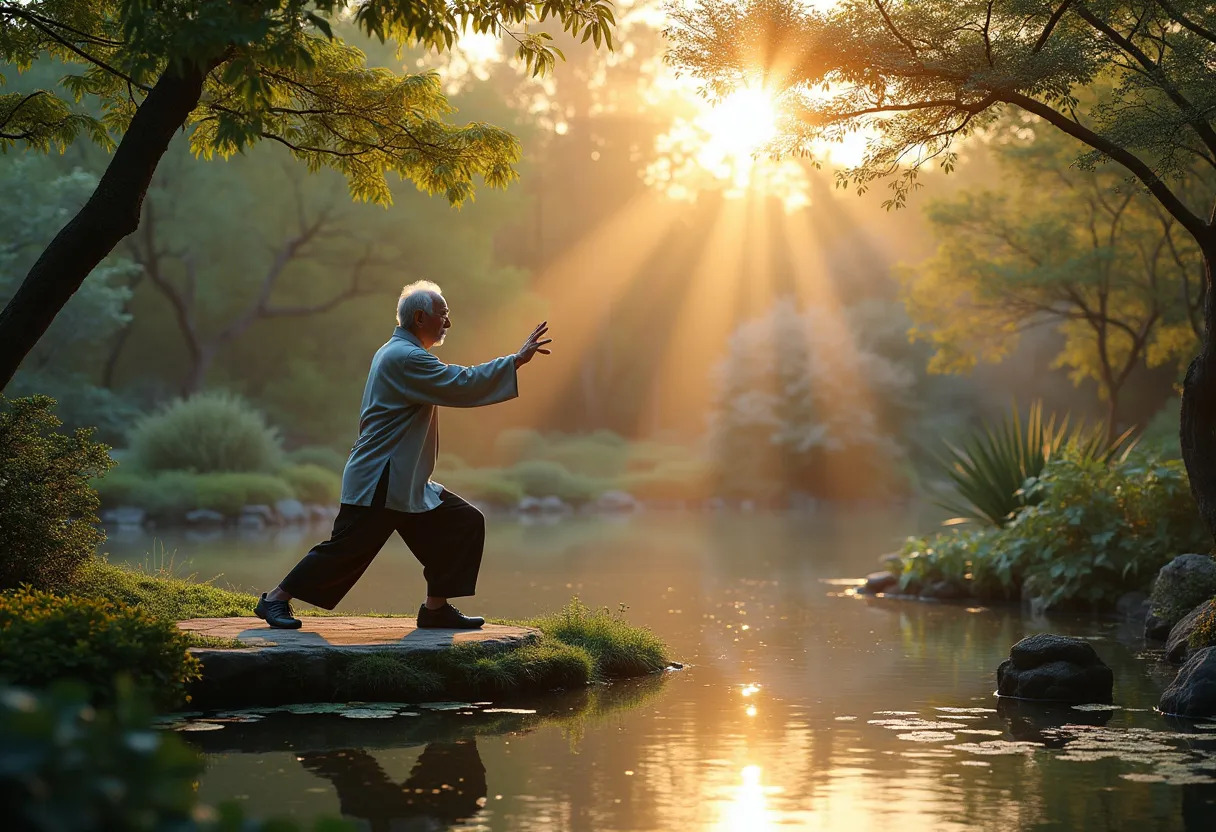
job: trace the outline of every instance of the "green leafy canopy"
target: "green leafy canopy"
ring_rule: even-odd
[[[719,95],[743,83],[761,83],[772,92],[787,115],[775,151],[808,152],[816,140],[837,140],[856,130],[873,131],[864,162],[840,175],[840,184],[861,187],[888,176],[893,192],[887,207],[900,207],[917,183],[917,172],[930,163],[953,168],[957,141],[993,121],[1002,106],[1013,105],[1083,142],[1090,150],[1081,163],[1112,160],[1125,167],[1197,241],[1209,237],[1210,191],[1197,206],[1171,185],[1196,160],[1216,161],[1216,14],[1209,3],[1191,0],[1134,4],[1113,0],[852,0],[823,4],[792,0],[699,0],[669,4],[672,64],[702,80],[707,94]],[[1109,93],[1086,102],[1080,93],[1109,83]]]
[[[531,28],[549,20],[571,35],[611,48],[615,21],[611,0],[238,0],[231,2],[193,0],[0,0],[0,61],[22,70],[46,55],[81,69],[62,78],[59,89],[0,94],[0,152],[16,147],[61,151],[82,135],[107,148],[126,130],[144,98],[166,74],[203,72],[202,98],[186,120],[194,153],[206,158],[231,155],[262,139],[280,142],[312,170],[330,166],[346,175],[353,197],[385,204],[392,201],[385,175],[391,172],[456,205],[472,197],[475,177],[498,188],[514,180],[521,147],[506,130],[480,123],[456,124],[435,72],[404,74],[367,66],[364,54],[338,36],[344,27],[407,47],[441,51],[452,48],[462,31],[490,34],[514,41],[516,57],[536,76],[550,72],[561,54],[547,32]],[[71,104],[88,98],[100,104],[101,116],[81,114]]]

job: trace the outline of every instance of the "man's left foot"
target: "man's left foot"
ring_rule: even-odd
[[[449,603],[437,609],[429,609],[424,604],[420,607],[417,618],[417,628],[456,629],[475,629],[483,626],[485,622],[484,617],[466,616]]]

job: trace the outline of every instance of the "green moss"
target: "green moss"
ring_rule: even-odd
[[[236,649],[246,649],[251,647],[238,639],[207,635],[192,631],[187,631],[183,633],[188,647],[193,648]]]
[[[358,699],[414,701],[440,695],[454,697],[486,696],[584,686],[594,678],[594,662],[585,650],[544,635],[539,642],[514,649],[490,648],[475,644],[458,645],[448,650],[422,652],[403,655],[386,652],[371,653],[351,660],[337,675],[337,695]]]
[[[1206,609],[1201,615],[1188,639],[1188,645],[1193,651],[1210,646],[1216,645],[1216,597],[1206,602]]]

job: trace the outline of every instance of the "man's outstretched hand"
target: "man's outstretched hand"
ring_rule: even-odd
[[[515,356],[515,364],[517,368],[529,362],[536,353],[548,355],[552,351],[544,348],[546,344],[552,343],[552,339],[543,337],[548,329],[547,321],[538,325],[529,336]]]

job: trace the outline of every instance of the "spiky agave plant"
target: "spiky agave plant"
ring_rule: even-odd
[[[1003,527],[1020,508],[1033,502],[1022,488],[1028,479],[1039,476],[1047,463],[1066,449],[1073,450],[1086,460],[1123,460],[1136,444],[1133,428],[1111,439],[1102,423],[1089,426],[1079,420],[1070,428],[1071,415],[1044,417],[1042,402],[1037,400],[1030,405],[1024,424],[1015,403],[1007,417],[998,426],[987,423],[957,446],[946,441],[946,452],[935,456],[938,464],[954,486],[954,494],[934,502],[957,516],[944,522],[948,525],[969,522]]]

